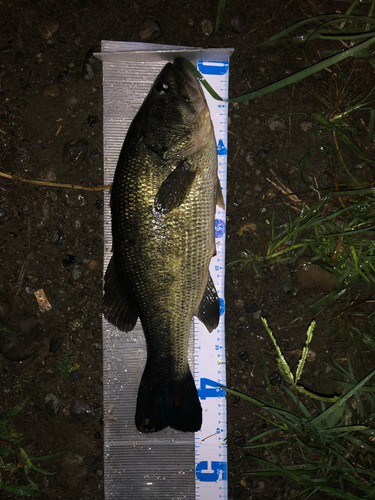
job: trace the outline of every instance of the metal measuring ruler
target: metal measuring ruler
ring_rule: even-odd
[[[154,499],[193,500],[197,498],[212,500],[227,498],[227,476],[225,434],[226,424],[225,394],[216,384],[225,384],[224,302],[225,224],[225,211],[217,208],[215,230],[217,255],[211,261],[211,273],[221,301],[221,315],[219,327],[211,334],[197,321],[194,325],[189,345],[189,363],[195,378],[203,410],[203,423],[201,431],[195,434],[179,432],[169,428],[154,434],[142,434],[135,429],[134,420],[138,387],[146,359],[145,341],[140,323],[129,333],[120,332],[103,319],[104,387],[104,462],[105,499],[128,500]],[[103,60],[103,82],[104,184],[111,184],[119,153],[129,125],[148,92],[153,81],[165,63],[180,55],[198,63],[198,68],[221,96],[226,97],[228,86],[228,59],[233,49],[196,49],[183,47],[103,41],[101,53],[96,56]],[[218,144],[219,176],[225,200],[226,187],[227,104],[216,101],[206,94]],[[111,256],[111,226],[108,191],[106,192],[104,215],[104,270]]]

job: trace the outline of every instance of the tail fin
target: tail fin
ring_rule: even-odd
[[[202,419],[202,410],[193,378],[189,368],[185,376],[181,380],[158,381],[153,371],[146,365],[139,389],[138,394],[135,422],[138,430],[141,432],[147,433],[159,431],[168,426],[180,431],[189,432],[196,432],[201,429]]]

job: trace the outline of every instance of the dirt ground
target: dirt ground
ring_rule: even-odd
[[[89,51],[99,49],[101,40],[148,41],[165,44],[210,47],[235,47],[230,63],[230,96],[240,95],[270,84],[305,67],[301,48],[292,44],[261,48],[257,44],[301,19],[325,13],[345,12],[350,3],[306,0],[248,2],[228,1],[217,35],[203,21],[215,23],[217,2],[148,0],[142,2],[113,0],[31,1],[9,0],[1,2],[0,15],[0,171],[23,178],[88,186],[102,186],[102,63],[93,60]],[[30,475],[40,488],[43,499],[103,499],[103,447],[101,311],[103,270],[102,193],[27,184],[0,177],[0,322],[14,333],[0,332],[0,412],[5,412],[28,398],[23,409],[14,420],[15,427],[25,436],[22,444],[29,456],[51,455],[65,449],[66,453],[38,465],[53,472],[68,462],[76,460],[54,476]],[[275,184],[280,182],[307,204],[318,200],[301,180],[299,162],[311,146],[323,142],[309,113],[325,109],[322,99],[339,74],[335,66],[294,85],[246,103],[230,105],[227,218],[227,264],[242,258],[246,249],[262,254],[264,247],[253,231],[240,229],[252,222],[264,240],[268,236],[266,220],[275,209],[279,225],[287,219]],[[259,317],[265,315],[292,367],[296,365],[312,315],[290,325],[291,321],[324,294],[321,288],[307,289],[297,283],[291,266],[261,263],[257,276],[252,266],[228,265],[226,272],[226,338],[228,387],[254,396],[267,397],[262,361],[263,354],[274,385],[281,383],[273,347]],[[247,439],[262,429],[263,423],[249,403],[229,395],[228,416],[229,497],[234,500],[280,499],[292,484],[278,478],[252,478],[243,474],[257,467],[242,449]],[[338,336],[329,311],[323,312],[326,319],[318,322],[311,348],[317,356],[307,364],[302,381],[315,391],[331,394],[338,389],[324,362],[346,358],[348,351],[359,374],[365,375],[374,365],[374,356],[367,347],[361,359],[352,336]],[[309,164],[308,177],[320,187],[335,188],[330,157],[320,150]],[[374,83],[374,70],[366,60],[357,59],[341,64],[340,69],[351,71],[351,79],[360,91],[368,91]],[[320,42],[306,49],[310,61],[318,61],[329,44]],[[34,292],[43,289],[53,309],[41,313]]]

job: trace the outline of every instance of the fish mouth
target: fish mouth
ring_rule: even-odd
[[[181,128],[189,131],[194,138],[192,146],[184,151],[185,156],[189,156],[202,146],[207,139],[213,134],[212,124],[209,110],[202,87],[198,79],[182,57],[177,57],[173,63],[173,68],[178,86],[183,90],[182,94],[186,100],[190,105],[191,114],[184,117],[185,126]]]
[[[174,59],[173,65],[175,69],[178,73],[180,77],[183,81],[185,85],[185,88],[189,96],[189,101],[193,102],[204,99],[203,100],[205,103],[205,99],[204,94],[199,81],[195,75],[186,63],[182,57],[178,57]]]

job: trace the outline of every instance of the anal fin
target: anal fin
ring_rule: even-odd
[[[206,327],[210,332],[214,330],[218,326],[220,317],[220,304],[218,295],[214,284],[211,276],[209,274],[207,285],[204,293],[198,310],[197,317]]]

